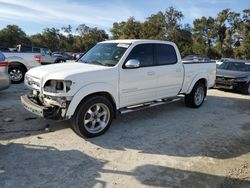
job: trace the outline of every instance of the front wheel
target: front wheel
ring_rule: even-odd
[[[26,70],[25,72],[25,69],[23,67],[14,65],[15,66],[10,66],[8,70],[11,80],[12,83],[14,84],[18,84],[22,82],[23,82]]]
[[[185,102],[186,106],[193,108],[199,108],[203,103],[206,96],[206,88],[203,82],[197,82],[193,88],[190,94],[185,95]]]
[[[246,84],[243,88],[242,93],[245,94],[250,94],[250,83]]]
[[[79,136],[84,137],[95,137],[104,134],[109,128],[112,122],[112,121],[114,114],[114,110],[109,100],[104,97],[99,96],[95,96],[88,99],[84,102],[82,102],[76,111],[73,120],[73,124],[72,128]]]

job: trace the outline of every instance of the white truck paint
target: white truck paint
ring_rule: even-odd
[[[107,51],[111,49],[120,50],[118,54],[114,57],[119,59],[117,63],[112,66],[105,66],[95,63],[83,62],[67,63],[35,68],[28,71],[25,79],[25,83],[33,92],[33,96],[21,96],[22,102],[26,109],[38,115],[46,118],[61,119],[75,119],[74,128],[79,135],[91,137],[103,134],[108,128],[112,121],[113,111],[125,109],[131,109],[135,106],[149,105],[160,101],[163,102],[175,98],[179,95],[185,95],[185,101],[187,106],[198,107],[202,104],[206,95],[206,90],[214,85],[215,81],[216,67],[216,63],[206,62],[188,62],[182,63],[180,54],[176,45],[172,42],[148,40],[116,40],[102,42],[85,54],[81,59],[84,60],[93,54],[97,56],[104,50],[103,56],[98,61],[107,63],[114,62],[105,60],[106,56],[112,55],[113,51]],[[94,113],[91,108],[86,113],[84,117],[90,116],[97,119],[92,122],[94,128],[88,130],[87,124],[81,127],[77,118],[81,116],[80,111],[90,104],[96,104],[96,108],[101,109]],[[157,55],[162,46],[174,49],[173,54],[169,55],[177,59],[174,63],[163,65],[158,65],[160,58],[164,57],[168,61],[168,56],[161,55]],[[148,61],[147,57],[152,58],[142,50],[143,46],[148,49],[152,49],[153,65],[149,66],[143,66],[143,62],[139,62],[138,59],[130,59],[137,50],[141,57]],[[107,110],[106,115],[103,115],[103,119],[108,118],[106,123],[101,117],[101,111]],[[97,124],[103,125],[98,131],[93,131]],[[93,98],[97,101],[104,101],[97,104],[90,100]],[[135,63],[142,63],[137,67],[130,67],[138,64]],[[112,103],[113,109],[109,109]],[[110,102],[105,102],[105,98]],[[87,119],[86,122],[91,121]],[[102,47],[99,51],[97,50]]]

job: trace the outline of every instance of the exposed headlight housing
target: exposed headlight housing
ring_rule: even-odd
[[[72,81],[68,80],[49,80],[45,83],[44,87],[44,91],[46,92],[53,93],[66,93],[71,89]]]
[[[40,80],[38,78],[32,77],[28,75],[25,75],[25,84],[29,87],[36,88],[34,89],[39,89],[40,87],[40,81],[39,83]]]
[[[242,77],[240,78],[236,78],[235,81],[238,82],[245,82],[249,79],[246,77]]]

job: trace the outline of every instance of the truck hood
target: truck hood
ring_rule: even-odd
[[[234,71],[229,70],[217,69],[217,76],[221,76],[233,78],[239,78],[248,77],[250,76],[250,72]]]
[[[88,64],[84,63],[80,63],[74,62],[75,63],[69,62],[71,63],[62,63],[50,65],[45,65],[30,69],[26,74],[28,75],[44,81],[48,79],[66,79],[74,75],[79,74],[83,74],[88,72],[98,71],[108,69],[111,67],[107,67],[99,65]]]

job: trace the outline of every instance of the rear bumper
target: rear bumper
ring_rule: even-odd
[[[8,74],[6,73],[0,73],[0,90],[3,90],[9,88],[11,84],[10,78]]]
[[[54,106],[50,106],[48,107],[40,105],[35,102],[35,99],[26,95],[22,96],[21,97],[21,102],[25,109],[34,114],[40,117],[47,119],[61,120],[64,118],[62,117],[61,116],[61,109],[58,107]]]

